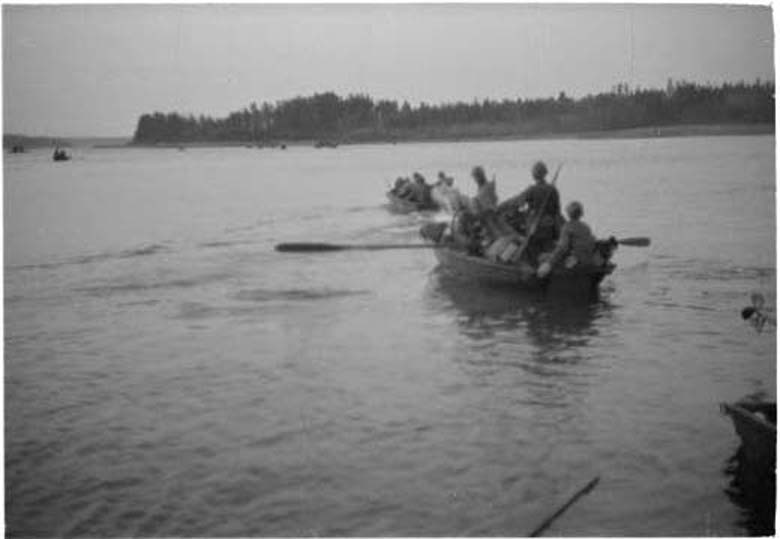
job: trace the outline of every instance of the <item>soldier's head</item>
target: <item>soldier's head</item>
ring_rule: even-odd
[[[471,174],[473,178],[479,187],[483,185],[487,182],[486,176],[484,170],[481,166],[475,166],[472,170]]]
[[[566,212],[571,220],[578,220],[582,217],[584,212],[583,207],[581,203],[577,201],[573,201],[566,206]]]
[[[543,161],[538,161],[533,165],[532,170],[532,175],[535,180],[539,181],[543,181],[546,177],[548,170],[546,165]]]

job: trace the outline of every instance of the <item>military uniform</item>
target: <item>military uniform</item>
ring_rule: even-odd
[[[571,255],[575,257],[578,265],[590,265],[593,261],[593,255],[595,248],[596,240],[591,231],[589,226],[583,222],[578,220],[571,220],[565,223],[561,231],[560,237],[550,259],[550,263],[554,265],[564,257]]]

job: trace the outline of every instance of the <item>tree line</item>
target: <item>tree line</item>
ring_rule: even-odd
[[[687,124],[774,124],[774,82],[757,80],[753,83],[725,83],[719,86],[670,80],[665,90],[630,88],[622,82],[609,91],[573,100],[562,91],[556,98],[487,100],[433,105],[422,103],[416,106],[391,100],[375,100],[364,94],[350,95],[345,98],[329,92],[258,105],[254,103],[223,118],[157,112],[139,117],[133,140],[137,144],[155,144],[199,142],[246,143],[268,143],[281,140],[327,140],[343,142],[384,141],[411,139],[453,138],[561,134]]]

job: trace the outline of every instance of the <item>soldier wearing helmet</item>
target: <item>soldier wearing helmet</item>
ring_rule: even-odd
[[[538,160],[534,165],[532,169],[532,175],[535,180],[544,180],[548,172],[547,166],[544,162]]]
[[[563,225],[558,242],[554,250],[547,260],[540,265],[536,275],[542,278],[546,277],[552,269],[561,259],[566,258],[566,267],[571,269],[579,265],[588,265],[594,263],[594,254],[596,241],[589,226],[581,220],[584,212],[582,204],[576,200],[567,205],[566,212],[570,220]]]
[[[540,253],[553,247],[559,234],[560,224],[564,219],[561,215],[560,198],[556,187],[546,181],[548,169],[544,162],[538,160],[533,166],[531,170],[535,183],[527,188],[521,193],[502,202],[499,206],[499,211],[518,210],[527,205],[526,228],[526,234],[532,233],[529,239],[528,251],[532,259]]]

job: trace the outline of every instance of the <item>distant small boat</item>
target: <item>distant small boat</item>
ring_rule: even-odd
[[[54,161],[67,161],[71,159],[71,156],[67,154],[64,150],[58,148],[54,150],[53,157],[52,155]]]
[[[326,141],[320,140],[315,144],[315,148],[334,148],[338,147],[338,143],[330,141]]]
[[[11,147],[10,153],[25,153],[25,149],[24,146],[20,145],[15,145]]]
[[[735,430],[741,439],[744,455],[749,465],[759,472],[773,475],[775,471],[776,453],[776,402],[767,402],[740,401],[735,403],[722,403],[721,407],[723,412],[730,417],[734,425]]]
[[[386,196],[389,202],[389,206],[392,211],[396,213],[410,213],[418,211],[436,211],[440,209],[436,203],[432,201],[427,204],[402,198],[397,196],[391,191],[387,191]]]

